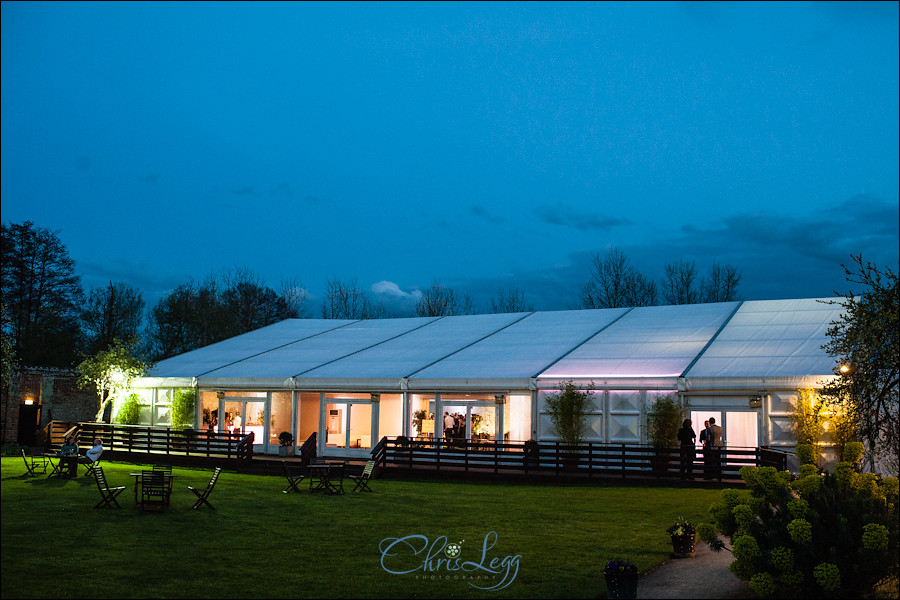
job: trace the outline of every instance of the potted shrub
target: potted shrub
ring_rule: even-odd
[[[670,534],[673,547],[673,556],[676,558],[692,558],[696,556],[695,544],[696,532],[694,525],[687,521],[682,517],[678,517],[675,522],[667,531]]]
[[[278,438],[281,445],[279,448],[279,456],[294,456],[294,448],[293,443],[294,437],[289,431],[284,431],[279,434]]]
[[[684,411],[674,395],[670,394],[663,396],[657,396],[653,404],[646,414],[646,429],[650,444],[655,448],[655,455],[650,459],[654,471],[667,471],[669,467],[669,460],[672,454],[672,449],[678,447],[678,431],[682,424]]]
[[[638,571],[636,566],[627,559],[619,558],[614,558],[607,562],[604,569],[604,574],[606,582],[608,598],[631,599],[637,598]]]
[[[545,405],[553,426],[560,441],[567,446],[577,446],[583,441],[586,424],[586,413],[590,410],[594,387],[593,382],[584,390],[578,388],[571,379],[559,383],[558,392],[546,395]],[[563,460],[566,470],[577,470],[579,455],[576,448],[569,448],[563,455]]]
[[[422,425],[423,421],[427,418],[427,413],[425,409],[420,409],[413,412],[413,423],[416,429],[417,436],[422,434]]]

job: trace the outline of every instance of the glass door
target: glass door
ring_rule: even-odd
[[[495,419],[496,409],[494,403],[480,402],[469,402],[462,404],[454,404],[455,400],[451,400],[442,406],[445,414],[441,416],[441,425],[444,439],[451,440],[489,441],[495,439]]]
[[[372,403],[348,403],[326,403],[326,425],[325,430],[326,438],[325,443],[326,447],[354,450],[361,450],[365,452],[353,452],[353,454],[366,454],[372,449]]]
[[[251,431],[254,435],[254,452],[264,452],[266,443],[265,418],[266,404],[264,400],[253,398],[244,399],[231,397],[224,401],[224,405],[221,411],[225,418],[220,421],[224,431],[236,434],[245,435]]]

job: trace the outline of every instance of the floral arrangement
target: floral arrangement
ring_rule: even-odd
[[[694,525],[687,521],[682,517],[678,517],[675,522],[675,524],[668,528],[667,532],[672,536],[694,535],[696,532]]]
[[[636,566],[626,559],[620,558],[615,558],[608,561],[603,572],[608,575],[615,574],[627,574],[625,573],[637,574],[638,570]]]

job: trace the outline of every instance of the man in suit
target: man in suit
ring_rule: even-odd
[[[721,458],[722,436],[722,430],[721,426],[717,425],[714,417],[709,418],[709,426],[707,430],[707,439],[708,449],[703,455],[708,458],[708,463],[707,477],[721,479]]]

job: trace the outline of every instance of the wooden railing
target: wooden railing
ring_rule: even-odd
[[[628,443],[588,443],[572,446],[557,442],[508,442],[415,440],[383,438],[371,453],[373,457],[380,465],[429,470],[533,473],[626,479],[631,478],[645,478],[676,479],[680,477],[680,450]],[[690,467],[696,478],[707,476],[717,479],[739,479],[739,468],[746,465],[761,466],[773,466],[780,470],[787,469],[787,453],[764,448],[723,447],[706,461],[700,451]]]
[[[313,432],[305,442],[301,445],[299,453],[301,461],[301,466],[304,467],[308,465],[317,455],[317,433]]]
[[[246,435],[224,432],[198,432],[173,428],[84,422],[75,425],[63,435],[74,434],[77,443],[82,447],[91,446],[94,439],[100,438],[105,450],[141,454],[153,454],[195,456],[232,459],[240,466],[252,461],[254,436],[250,431]]]

